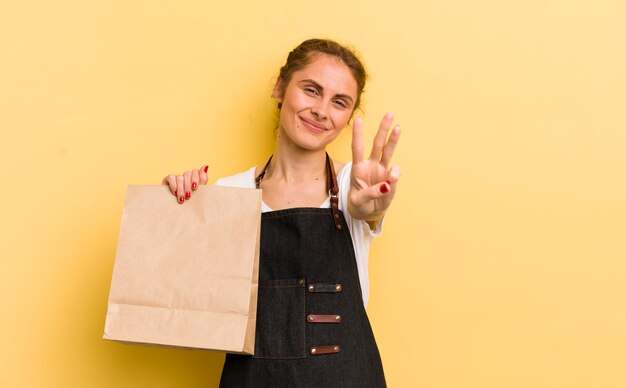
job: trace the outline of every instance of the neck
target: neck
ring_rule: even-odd
[[[326,172],[326,154],[325,149],[315,150],[308,150],[298,149],[281,145],[277,139],[274,155],[268,169],[268,175],[274,179],[278,179],[283,180],[288,183],[295,183],[308,181],[325,176]]]

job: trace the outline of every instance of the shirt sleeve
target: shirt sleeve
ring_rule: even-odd
[[[349,227],[354,246],[355,256],[362,292],[364,306],[367,306],[369,295],[368,258],[369,256],[370,246],[374,239],[382,233],[382,219],[375,230],[371,230],[368,224],[364,221],[352,218],[348,211],[348,193],[350,189],[350,179],[352,164],[350,161],[340,170],[337,177],[339,189],[339,207],[342,211]]]
[[[255,188],[254,180],[254,176],[255,166],[245,171],[231,176],[225,177],[218,179],[215,183],[216,186],[234,187],[241,188]]]

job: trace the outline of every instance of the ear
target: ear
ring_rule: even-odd
[[[272,97],[279,103],[282,103],[283,99],[283,90],[282,83],[280,79],[277,79],[272,93]]]

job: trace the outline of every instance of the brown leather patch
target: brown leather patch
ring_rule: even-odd
[[[341,321],[341,316],[336,314],[326,315],[312,314],[307,316],[307,321],[310,323],[340,323]]]
[[[319,292],[323,292],[332,293],[341,292],[343,288],[343,286],[339,283],[311,283],[307,286],[307,290],[312,293]]]
[[[341,350],[339,345],[324,345],[322,346],[314,346],[310,348],[310,354],[315,356],[316,355],[332,354],[337,353]]]

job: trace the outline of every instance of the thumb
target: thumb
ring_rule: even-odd
[[[202,185],[206,185],[208,181],[208,170],[209,166],[207,165],[202,165],[199,171],[199,184]]]
[[[380,183],[370,186],[365,189],[359,190],[354,196],[354,204],[363,204],[383,197],[391,191],[391,187],[389,182],[384,181]]]

